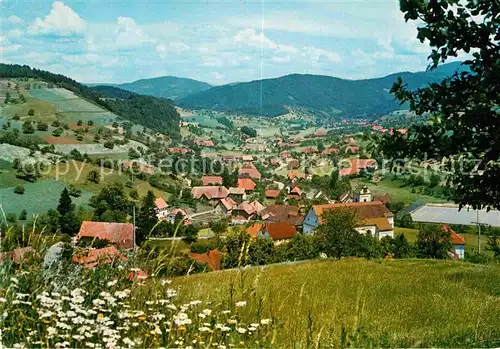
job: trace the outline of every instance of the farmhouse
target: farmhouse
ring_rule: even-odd
[[[168,222],[173,224],[173,222],[174,224],[177,216],[178,216],[182,219],[184,219],[184,225],[188,225],[192,223],[187,219],[189,217],[187,213],[184,209],[179,208],[175,208],[168,213],[167,218]]]
[[[303,234],[313,234],[315,229],[324,222],[324,214],[339,209],[343,209],[354,210],[359,221],[359,225],[355,229],[362,234],[369,233],[376,237],[381,238],[385,236],[389,236],[393,237],[394,233],[394,219],[392,212],[387,209],[383,203],[378,201],[374,202],[369,201],[367,202],[357,202],[341,203],[318,205],[313,205],[305,217],[303,224]]]
[[[92,249],[86,253],[80,254],[75,254],[71,257],[75,263],[82,265],[83,268],[91,269],[101,264],[107,264],[112,262],[116,260],[120,260],[126,262],[129,260],[120,253],[118,249],[114,246],[108,246],[108,247],[97,249]]]
[[[254,179],[260,180],[262,176],[260,172],[258,170],[253,163],[247,161],[239,171],[239,176],[242,177],[246,177]]]
[[[306,177],[304,173],[303,173],[299,170],[293,170],[288,172],[287,176],[290,181],[295,181],[299,179],[303,179]]]
[[[255,217],[255,215],[264,209],[264,206],[257,201],[251,202],[244,202],[240,204],[233,207],[233,211],[232,213],[234,217],[233,221],[237,223],[240,222],[247,221]]]
[[[201,181],[203,185],[203,186],[218,185],[222,185],[223,181],[223,178],[220,176],[203,176],[202,178],[201,176]]]
[[[134,228],[133,224],[127,223],[115,223],[103,222],[83,221],[79,232],[77,236],[78,240],[82,239],[89,240],[97,239],[106,240],[122,249],[129,250],[133,249],[134,245]]]
[[[237,184],[239,189],[243,189],[245,192],[249,192],[253,191],[256,185],[256,184],[252,179],[248,178],[239,178]]]
[[[320,129],[316,131],[315,134],[316,137],[322,137],[327,135],[327,130],[323,129]]]
[[[206,198],[207,200],[212,201],[224,198],[228,196],[229,190],[224,186],[197,186],[192,188],[191,193],[194,199],[199,199]]]
[[[347,146],[346,148],[345,146],[345,150],[344,148],[345,153],[350,153],[355,154],[359,153],[359,147],[357,146]]]
[[[302,193],[301,189],[298,186],[294,185],[289,191],[287,198],[290,199],[300,200]]]
[[[328,148],[324,150],[323,149],[322,155],[336,155],[340,153],[340,150],[337,148]]]
[[[195,253],[190,253],[189,256],[192,259],[198,262],[203,264],[207,264],[212,271],[216,271],[221,269],[221,264],[222,256],[221,252],[217,249],[212,249],[214,250],[211,250],[206,253],[201,254]]]
[[[272,222],[286,222],[296,227],[302,225],[303,217],[299,213],[299,207],[292,205],[269,205],[263,210],[259,212],[260,217],[265,221]]]
[[[164,199],[160,197],[155,199],[156,212],[157,216],[158,219],[161,220],[165,219],[168,214],[168,205]]]
[[[356,142],[356,140],[352,137],[348,137],[344,138],[344,143],[349,144],[357,143]]]
[[[246,199],[246,195],[245,188],[241,188],[231,187],[229,189],[229,196],[239,202],[241,202]]]
[[[287,168],[290,169],[294,169],[299,167],[300,165],[299,160],[295,159],[292,159],[288,160],[287,164]]]
[[[297,234],[296,227],[286,222],[266,222],[264,223],[256,223],[249,227],[246,231],[252,238],[262,237],[265,238],[270,238],[278,242],[291,238]]]
[[[220,208],[223,213],[227,215],[231,215],[234,207],[237,206],[237,202],[236,201],[229,197],[228,197],[220,200]]]
[[[177,147],[173,147],[168,149],[170,154],[180,154],[184,155],[189,153],[190,151],[190,149]]]
[[[195,139],[194,144],[200,147],[214,147],[215,145],[213,141],[209,140],[196,140]]]
[[[277,190],[269,189],[265,191],[265,194],[266,198],[271,199],[275,199],[279,196],[280,192],[280,190]]]
[[[450,251],[450,256],[454,259],[463,259],[465,254],[465,249],[466,241],[463,235],[456,233],[449,225],[445,224],[446,225],[442,225],[442,231],[450,233],[451,241],[453,247]]]

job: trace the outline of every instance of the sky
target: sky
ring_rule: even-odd
[[[292,0],[286,1],[204,0],[169,1],[161,0],[76,0],[56,1],[34,0],[0,0],[0,62],[24,64],[66,75],[80,82],[105,83],[119,83],[166,75],[194,78],[216,85],[282,76],[293,73],[326,75],[352,79],[379,77],[401,71],[425,71],[430,48],[416,39],[417,24],[405,21],[396,0],[328,0],[318,1]]]

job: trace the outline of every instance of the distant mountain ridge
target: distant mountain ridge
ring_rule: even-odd
[[[378,116],[400,109],[400,104],[389,91],[399,75],[411,90],[415,89],[432,82],[438,82],[445,78],[450,76],[458,69],[465,69],[460,66],[461,62],[453,62],[439,67],[434,70],[414,73],[406,72],[392,74],[381,78],[357,80],[350,80],[327,76],[296,74],[287,75],[282,77],[214,87],[207,90],[176,99],[176,104],[182,107],[194,109],[207,109],[270,116],[286,114],[290,107],[296,107],[307,108],[345,117]]]
[[[133,82],[120,84],[99,84],[104,85],[113,86],[139,94],[152,96],[162,98],[172,99],[172,100],[181,98],[191,94],[198,93],[209,89],[213,86],[204,82],[192,79],[172,76],[164,76],[148,79],[141,79]]]

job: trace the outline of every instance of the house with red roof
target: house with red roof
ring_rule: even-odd
[[[357,146],[347,146],[344,148],[344,152],[347,153],[355,154],[359,153],[359,147]]]
[[[239,204],[236,201],[229,197],[228,197],[220,200],[220,204],[219,206],[222,212],[227,215],[231,215],[232,213],[233,208]]]
[[[252,219],[260,212],[264,209],[264,206],[257,201],[250,202],[246,201],[242,203],[233,207],[233,213],[232,211],[233,218],[233,222],[237,223],[241,223]]]
[[[339,170],[339,175],[340,177],[347,176],[353,176],[358,175],[361,171],[365,171],[371,169],[375,169],[377,168],[377,164],[376,160],[372,159],[351,159],[350,162],[350,167],[346,168],[343,168]]]
[[[275,241],[275,244],[291,238],[297,234],[297,230],[294,226],[289,223],[285,222],[266,222],[262,223],[256,223],[245,230],[254,239],[258,237],[269,238]]]
[[[159,220],[162,220],[166,218],[168,214],[168,205],[166,201],[162,198],[160,197],[155,199],[156,213]]]
[[[184,155],[189,153],[192,150],[185,148],[177,147],[173,147],[168,149],[169,153],[174,154],[180,154]]]
[[[175,208],[169,212],[167,216],[167,220],[172,224],[175,223],[177,216],[184,220],[184,225],[188,225],[192,223],[191,222],[188,218],[189,218],[189,216],[185,209],[179,208]]]
[[[84,268],[90,269],[94,268],[99,265],[111,263],[115,261],[120,261],[127,262],[128,258],[124,257],[115,246],[108,246],[108,247],[97,249],[93,249],[81,254],[75,254],[71,257],[75,263],[80,264]]]
[[[215,143],[213,141],[209,140],[196,140],[195,139],[194,144],[200,147],[215,147]]]
[[[236,201],[240,203],[244,201],[246,198],[246,193],[245,188],[230,187],[229,190],[229,196]]]
[[[322,137],[327,135],[327,130],[323,129],[320,129],[316,131],[315,134],[316,137]]]
[[[267,199],[276,199],[280,195],[280,191],[279,189],[273,190],[275,189],[269,189],[265,191],[265,195]]]
[[[290,169],[295,169],[299,167],[300,165],[300,163],[298,159],[289,159],[287,163],[287,168]]]
[[[125,250],[130,250],[134,248],[134,228],[133,224],[127,223],[94,222],[92,221],[83,221],[77,236],[77,240],[84,239],[90,241],[94,239],[105,240]]]
[[[224,186],[196,186],[191,189],[191,193],[194,199],[205,199],[212,203],[212,204],[216,204],[219,200],[228,196],[229,190]]]
[[[289,180],[294,182],[295,181],[299,179],[303,179],[307,176],[299,170],[293,170],[288,172],[287,176]]]
[[[271,166],[279,166],[281,164],[281,160],[278,158],[271,158],[270,161]]]
[[[239,171],[239,177],[248,178],[250,178],[260,180],[262,176],[260,172],[258,170],[253,163],[247,161]]]
[[[323,149],[322,155],[336,155],[340,153],[340,150],[337,148],[328,148],[324,150]]]
[[[311,147],[313,146],[309,147],[303,148],[301,152],[304,154],[313,154],[318,152],[318,151],[317,147]]]
[[[200,179],[204,187],[205,186],[209,186],[222,185],[223,182],[223,178],[220,176],[204,176]]]
[[[295,185],[290,190],[287,196],[288,199],[293,199],[300,200],[301,198],[302,193],[300,188],[299,187]]]
[[[464,259],[466,241],[463,235],[456,233],[449,225],[445,224],[440,228],[445,232],[449,232],[451,240],[452,248],[449,252],[450,257],[454,259]]]
[[[283,159],[290,157],[290,152],[288,151],[284,151],[280,153],[280,157]]]
[[[348,137],[344,138],[344,143],[348,144],[352,144],[356,143],[356,140],[352,137]]]
[[[212,271],[216,271],[221,269],[221,266],[222,254],[218,249],[214,249],[212,250],[211,250],[206,253],[201,254],[195,253],[191,253],[190,252],[189,257],[199,263],[206,264]]]
[[[253,161],[253,156],[251,155],[242,155],[241,159],[244,161]]]
[[[298,206],[292,205],[270,205],[258,213],[261,219],[268,222],[286,222],[296,227],[301,226],[304,218],[300,213]]]
[[[240,189],[244,189],[246,193],[251,192],[255,189],[256,184],[252,179],[248,178],[238,178],[237,187]]]

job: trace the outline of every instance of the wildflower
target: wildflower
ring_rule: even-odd
[[[160,281],[161,285],[164,286],[167,284],[171,284],[171,282],[173,281],[164,279]]]
[[[239,327],[235,329],[238,330],[236,331],[242,334],[246,333],[247,330],[244,328]]]
[[[98,319],[103,319],[104,317],[105,316],[101,313],[100,312],[97,316]]]
[[[227,322],[230,324],[235,324],[238,322],[234,319],[229,319]]]
[[[143,321],[147,318],[143,315],[138,318],[138,319],[142,321]]]
[[[185,332],[186,332],[186,327],[182,326],[180,326],[179,328],[178,326],[178,331]]]
[[[193,301],[192,300],[189,304],[189,305],[194,306],[196,306],[202,303],[201,301],[197,300]]]
[[[14,277],[10,277],[12,278],[10,279],[13,283],[18,284],[19,282],[20,281],[16,278]]]
[[[247,305],[247,302],[245,301],[238,301],[240,302],[236,302],[235,305],[237,307],[243,307]]]
[[[29,294],[17,293],[16,295],[16,299],[20,299],[29,297],[30,296]]]
[[[117,284],[118,280],[115,280],[111,281],[107,283],[107,287],[109,287],[113,286]]]
[[[114,296],[120,299],[122,299],[126,298],[129,292],[128,290],[123,290],[125,291],[116,291],[114,294]]]
[[[221,312],[223,313],[221,314],[228,314],[232,312],[229,310],[225,310]]]
[[[262,325],[268,325],[271,321],[271,319],[263,319],[260,321]]]
[[[201,312],[204,314],[208,316],[210,316],[212,314],[212,310],[210,309],[205,309]]]
[[[197,329],[201,332],[206,332],[210,331],[210,328],[204,326]]]
[[[0,303],[4,303],[8,301],[4,298],[2,297],[1,297],[0,298]]]
[[[134,346],[135,345],[134,341],[133,341],[130,339],[126,337],[127,338],[123,338],[122,341],[124,344],[130,347]]]
[[[49,337],[54,336],[56,333],[57,335],[57,329],[53,327],[48,327],[47,329],[47,333]]]
[[[255,328],[259,327],[259,324],[257,323],[251,323],[250,325],[251,327],[255,327]]]

